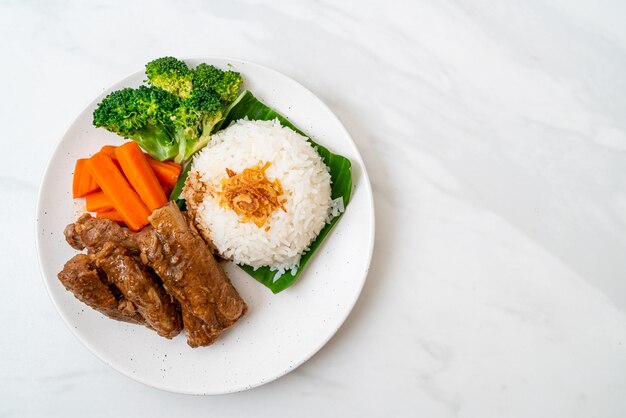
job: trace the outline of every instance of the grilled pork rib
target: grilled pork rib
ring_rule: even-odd
[[[214,342],[224,330],[233,324],[247,311],[247,307],[211,253],[206,243],[189,220],[181,213],[176,205],[170,202],[162,208],[156,210],[149,218],[152,225],[136,233],[124,229],[110,220],[94,218],[87,214],[82,216],[76,223],[68,225],[65,230],[66,239],[73,248],[80,249],[87,248],[90,254],[97,253],[112,243],[127,250],[129,254],[138,255],[141,262],[153,269],[162,280],[164,288],[180,305],[184,327],[187,334],[188,344],[193,347],[208,345]]]
[[[217,333],[231,325],[246,312],[247,307],[223,271],[194,227],[188,223],[176,205],[172,202],[156,210],[148,217],[158,239],[147,242],[139,242],[142,260],[151,266],[161,278],[167,291],[182,305],[188,306],[193,315],[201,319]]]
[[[84,254],[78,254],[66,262],[62,271],[58,273],[58,278],[66,289],[74,294],[75,297],[92,308],[113,319],[131,323],[143,324],[144,320],[140,315],[136,313],[134,305],[129,301],[121,297],[117,297],[109,287],[106,282],[89,256]]]
[[[96,265],[104,270],[109,280],[117,287],[127,300],[133,303],[141,316],[145,319],[146,323],[160,335],[170,339],[179,334],[182,329],[182,324],[180,315],[169,296],[153,277],[146,267],[130,255],[131,251],[109,240],[97,253],[91,255]]]

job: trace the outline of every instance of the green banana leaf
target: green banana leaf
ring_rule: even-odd
[[[333,199],[341,197],[346,208],[350,199],[352,188],[351,163],[348,159],[340,155],[334,154],[324,147],[316,143],[302,131],[295,126],[287,119],[261,102],[249,91],[244,91],[232,107],[227,110],[225,118],[220,128],[226,128],[234,121],[245,118],[252,120],[271,120],[278,119],[282,125],[290,128],[308,138],[309,142],[313,145],[329,169],[332,181],[331,188],[331,195]],[[240,267],[258,281],[267,287],[274,293],[279,293],[294,283],[302,272],[304,268],[341,216],[334,219],[323,228],[308,250],[302,255],[299,266],[295,274],[287,271],[275,280],[276,272],[264,267],[256,269],[250,266],[242,265]],[[189,163],[183,172],[175,189],[172,193],[171,199],[177,199],[191,163]]]

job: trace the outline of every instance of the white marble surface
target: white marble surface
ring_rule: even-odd
[[[0,1],[0,74],[3,163],[0,172],[3,287],[0,306],[0,417],[198,416],[275,416],[569,417],[622,417],[626,415],[626,20],[626,7],[619,1],[388,1],[384,2],[228,1],[135,2],[23,1]],[[247,392],[215,397],[194,397],[165,393],[136,383],[107,368],[73,337],[53,308],[40,278],[35,253],[33,224],[38,182],[58,139],[82,108],[106,87],[140,68],[146,61],[165,54],[236,56],[276,68],[312,89],[339,115],[359,146],[373,182],[377,215],[376,249],[368,281],[352,315],[328,345],[305,365],[278,381]]]

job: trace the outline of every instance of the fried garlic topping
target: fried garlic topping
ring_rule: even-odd
[[[218,194],[221,206],[232,210],[240,216],[240,222],[254,222],[257,227],[261,228],[274,211],[279,208],[286,212],[284,205],[286,199],[279,199],[284,191],[279,180],[270,181],[264,172],[271,166],[270,162],[259,162],[259,165],[248,167],[238,174],[226,167],[227,176],[221,180],[222,189]]]

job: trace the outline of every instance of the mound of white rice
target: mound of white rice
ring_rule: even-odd
[[[268,266],[280,273],[284,271],[295,271],[299,264],[301,255],[316,237],[329,219],[337,210],[331,199],[331,180],[328,169],[319,155],[303,136],[286,127],[282,127],[278,121],[259,121],[239,120],[228,128],[213,135],[211,144],[195,156],[183,194],[203,235],[215,248],[223,258],[255,267]],[[260,161],[272,163],[265,173],[270,182],[278,177],[284,191],[280,198],[286,199],[285,210],[276,209],[263,227],[257,227],[254,222],[241,222],[240,218],[234,211],[219,204],[219,197],[211,195],[207,190],[221,190],[221,180],[227,176],[226,168],[238,173],[249,167],[258,165]]]

